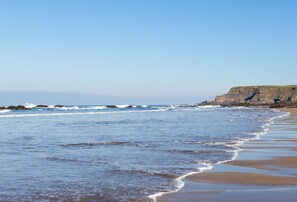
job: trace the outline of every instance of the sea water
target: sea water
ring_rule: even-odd
[[[239,145],[246,141],[253,139],[266,132],[267,128],[273,117],[280,116],[279,112],[263,108],[228,108],[216,106],[207,106],[201,107],[182,105],[126,106],[121,104],[115,108],[109,108],[105,106],[69,106],[58,108],[51,106],[44,108],[35,108],[31,104],[32,110],[24,111],[0,111],[0,201],[153,201],[155,197],[162,194],[176,191],[183,186],[182,178],[186,175],[211,169],[213,165],[235,159],[240,150]]]

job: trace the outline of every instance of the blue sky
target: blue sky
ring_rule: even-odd
[[[214,97],[215,95],[225,93],[231,86],[246,85],[275,85],[296,84],[297,66],[297,1],[283,0],[180,0],[90,0],[86,1],[64,0],[18,0],[1,0],[0,5],[0,66],[1,72],[0,91],[35,92],[63,92],[97,94],[110,96],[159,99],[169,103],[180,102],[193,102]]]

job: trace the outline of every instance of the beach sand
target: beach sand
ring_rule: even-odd
[[[239,157],[234,161],[230,161],[223,164],[215,165],[213,169],[207,172],[191,175],[183,179],[185,185],[182,189],[175,193],[167,194],[157,198],[157,202],[173,202],[177,201],[190,202],[194,201],[211,202],[275,202],[283,201],[284,202],[297,202],[297,121],[297,108],[282,108],[281,111],[290,112],[290,116],[285,117],[275,120],[273,124],[269,126],[269,132],[261,137],[261,139],[248,142],[240,147],[244,150],[239,153]]]
[[[279,170],[284,168],[292,168],[297,169],[297,157],[275,157],[277,158],[262,160],[237,160],[229,162],[226,164],[238,166],[242,166],[256,168],[270,170]]]
[[[285,112],[289,112],[291,115],[292,116],[297,116],[297,108],[279,108],[278,110]]]
[[[239,184],[260,185],[272,186],[287,185],[296,185],[297,183],[297,178],[295,177],[290,177],[278,176],[263,174],[256,173],[240,172],[209,172],[205,173],[202,173],[198,175],[194,175],[189,177],[188,180],[194,181],[194,182],[198,181],[204,183],[218,183]]]

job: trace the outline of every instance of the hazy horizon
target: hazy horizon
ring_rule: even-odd
[[[172,97],[147,97],[111,96],[97,94],[85,93],[63,92],[41,92],[25,91],[21,92],[13,91],[0,91],[0,106],[17,105],[22,105],[26,103],[40,104],[53,105],[59,104],[66,105],[102,105],[125,104],[145,104],[149,105],[154,104],[194,104],[205,100],[209,100],[215,97],[211,95],[196,96]]]

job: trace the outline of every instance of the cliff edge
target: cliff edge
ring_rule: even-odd
[[[287,86],[245,86],[235,87],[231,88],[227,94],[216,97],[214,101],[208,101],[202,103],[206,104],[213,104],[225,106],[257,106],[280,107],[297,107],[297,85],[291,85]]]

